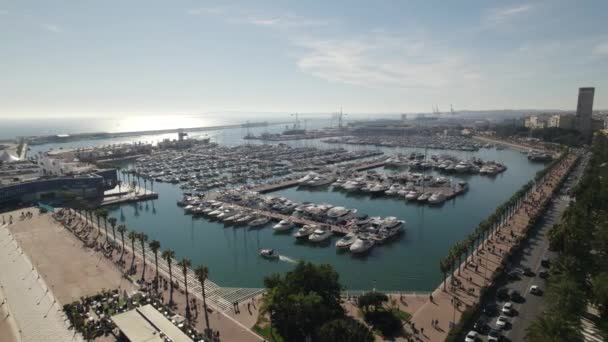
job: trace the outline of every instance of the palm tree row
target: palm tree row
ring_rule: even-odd
[[[523,186],[506,201],[495,209],[495,211],[483,221],[464,239],[455,243],[448,251],[447,255],[439,261],[439,267],[444,279],[444,292],[446,289],[446,283],[447,273],[451,274],[457,270],[459,275],[463,264],[462,259],[466,260],[469,256],[474,255],[475,251],[481,246],[485,246],[485,241],[506,223],[511,216],[518,210],[534,188],[536,182],[542,183],[549,172],[564,159],[567,154],[563,152],[559,158],[554,159],[547,167],[537,173],[534,179]]]
[[[133,268],[135,260],[135,244],[138,240],[141,245],[143,266],[142,273],[142,279],[145,279],[146,259],[146,255],[145,250],[148,237],[145,233],[138,233],[133,231],[129,231],[127,236],[131,243],[131,249],[133,253],[131,264],[131,269]],[[209,272],[208,268],[203,265],[198,265],[194,271],[196,278],[200,283],[202,294],[206,325],[206,335],[210,331],[206,300],[205,283],[208,278]],[[188,271],[192,264],[190,259],[186,258],[182,258],[178,263],[182,270],[186,299],[186,318],[191,319],[187,277]],[[173,296],[173,292],[174,288],[172,268],[175,253],[172,249],[168,249],[161,252],[161,258],[167,262],[169,274],[170,294],[169,304],[174,305]],[[117,222],[115,218],[111,218],[107,219],[108,211],[98,209],[94,212],[89,210],[78,210],[79,214],[83,215],[86,221],[88,214],[91,219],[94,214],[99,222],[102,219],[109,221],[112,228],[114,241],[116,241],[115,226]],[[160,279],[158,261],[158,255],[161,248],[161,243],[157,240],[152,240],[147,244],[154,255],[155,270],[154,285],[155,291],[159,292],[159,283]],[[117,229],[121,237],[122,250],[120,260],[123,259],[125,247],[125,233],[127,233],[127,229],[125,225],[118,225]],[[106,239],[109,237],[106,226]]]

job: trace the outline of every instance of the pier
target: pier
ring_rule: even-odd
[[[350,232],[347,227],[334,225],[329,224],[311,220],[307,219],[297,218],[289,215],[281,214],[265,210],[256,209],[243,206],[227,202],[221,202],[238,209],[249,211],[256,214],[265,216],[279,220],[289,220],[295,223],[303,225],[315,225],[320,227],[324,226],[329,227],[334,234],[345,235]]]
[[[149,200],[158,198],[158,193],[152,192],[148,190],[142,189],[138,187],[126,187],[125,185],[124,190],[118,191],[118,187],[105,192],[104,197],[99,204],[99,206],[107,206]]]

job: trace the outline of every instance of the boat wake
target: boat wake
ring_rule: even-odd
[[[293,264],[297,263],[297,261],[288,257],[283,255],[279,255],[279,260],[286,262],[293,263]]]

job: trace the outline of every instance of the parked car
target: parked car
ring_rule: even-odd
[[[464,341],[467,342],[476,342],[478,338],[478,332],[471,330],[466,336]]]
[[[513,290],[509,292],[509,296],[510,300],[514,302],[519,302],[517,303],[524,301],[524,299],[520,292],[516,290]]]
[[[543,270],[539,272],[538,275],[541,278],[547,279],[549,276],[549,272],[545,270]]]
[[[501,310],[502,313],[507,315],[511,315],[513,312],[513,304],[510,302],[508,302],[504,304]]]
[[[502,300],[507,300],[509,297],[509,290],[506,288],[500,288],[499,290],[498,288],[496,295],[499,300],[504,301]]]
[[[521,277],[523,273],[519,270],[515,269],[508,272],[507,276],[509,280],[517,280],[521,279]]]
[[[541,266],[545,267],[549,267],[550,265],[550,260],[546,257],[541,260]]]
[[[523,270],[523,274],[526,276],[531,277],[535,275],[535,274],[532,270],[532,269],[528,267],[524,267]]]
[[[502,337],[500,330],[496,329],[491,329],[489,333],[488,334],[488,341],[491,342],[499,342]]]
[[[496,321],[496,326],[500,328],[501,329],[505,329],[507,326],[509,322],[508,318],[506,316],[502,315],[498,317]]]
[[[534,295],[542,295],[542,290],[539,286],[535,285],[532,285],[530,288],[530,293]]]

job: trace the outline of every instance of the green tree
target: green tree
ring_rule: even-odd
[[[388,302],[388,297],[386,294],[379,292],[372,291],[365,293],[358,298],[358,307],[365,311],[368,311],[371,306],[375,312],[380,308],[381,308],[384,303]]]
[[[591,299],[594,304],[598,307],[600,314],[603,318],[608,318],[608,273],[604,272],[599,274],[592,278],[591,283],[591,292],[592,294]]]
[[[138,238],[138,234],[136,232],[132,231],[130,231],[128,235],[128,239],[129,238],[131,242],[132,252],[132,256],[131,269],[133,268],[135,259],[135,242]]]
[[[143,266],[141,279],[144,279],[145,277],[146,265],[146,260],[145,245],[146,241],[147,243],[148,237],[145,233],[139,233],[138,236],[138,238],[141,244],[142,252]]]
[[[119,225],[117,229],[119,233],[121,236],[122,246],[122,250],[120,260],[122,261],[124,255],[125,249],[125,232],[127,231],[126,226],[121,224],[122,225]]]
[[[108,220],[108,221],[110,224],[112,229],[113,237],[114,241],[116,241],[116,233],[115,228],[117,223],[117,219],[114,217],[110,217]]]
[[[206,336],[209,336],[208,332],[211,332],[210,328],[206,300],[205,281],[208,279],[209,271],[207,267],[203,265],[199,265],[195,270],[195,274],[201,286],[201,289],[203,301],[203,305],[205,317],[206,327]]]
[[[374,335],[367,327],[354,319],[345,316],[345,318],[337,319],[330,321],[322,325],[319,331],[319,342],[374,342]]]
[[[170,300],[169,302],[171,306],[173,303],[173,290],[172,269],[172,262],[175,256],[175,252],[173,250],[169,249],[162,252],[162,258],[167,262],[169,270],[170,284]]]
[[[340,295],[342,288],[339,282],[339,276],[330,265],[316,265],[309,263],[299,262],[292,271],[288,272],[283,276],[277,274],[265,278],[264,282],[268,290],[263,303],[263,311],[269,314],[272,323],[284,340],[291,341],[304,341],[308,338],[315,340],[318,335],[318,330],[324,323],[344,316],[344,311],[340,304]]]
[[[158,261],[158,252],[161,246],[159,241],[155,240],[152,240],[149,244],[149,246],[152,251],[154,255],[155,261],[155,273],[156,271],[155,278],[155,289],[158,293],[159,282]]]
[[[187,277],[188,269],[191,265],[191,260],[187,258],[182,258],[179,262],[178,264],[182,269],[184,280],[185,291],[186,301],[186,316],[189,320],[190,316],[190,306],[189,301],[188,284]]]
[[[558,313],[551,313],[539,317],[530,324],[526,331],[525,340],[532,342],[558,342],[562,341],[566,342],[582,342],[583,338],[579,328],[577,325],[565,319]]]

